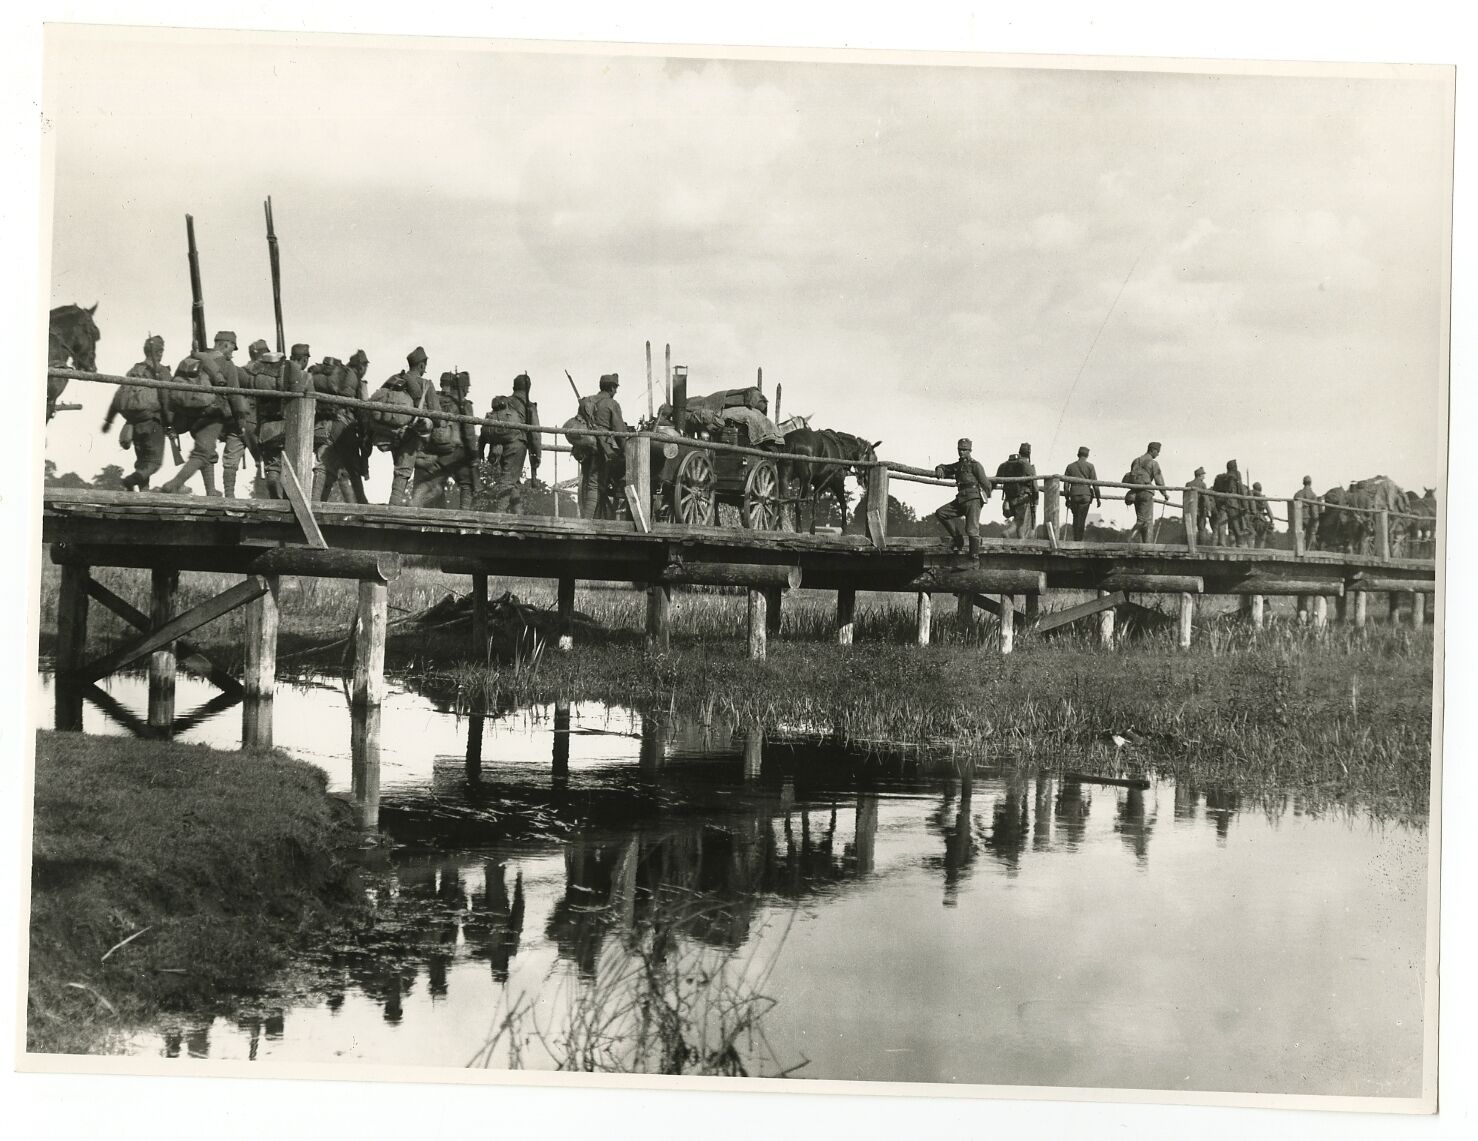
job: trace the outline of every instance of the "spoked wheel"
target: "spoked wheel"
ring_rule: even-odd
[[[781,525],[781,504],[778,471],[772,460],[760,460],[752,466],[745,480],[741,509],[741,521],[746,528],[758,530],[779,530]]]
[[[680,462],[673,479],[671,495],[671,513],[673,521],[681,524],[711,526],[716,524],[715,475],[711,461],[703,451],[695,449],[687,453]]]

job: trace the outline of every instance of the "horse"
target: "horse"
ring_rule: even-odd
[[[781,486],[794,489],[798,498],[809,498],[811,502],[810,532],[815,533],[817,501],[820,495],[828,492],[835,497],[843,528],[847,521],[847,500],[846,477],[850,474],[862,478],[855,466],[858,462],[874,462],[881,441],[870,443],[852,434],[826,429],[819,430],[803,427],[787,433],[784,438],[783,452],[834,461],[827,464],[806,463],[798,460],[780,460]],[[795,522],[799,525],[799,511]]]
[[[86,309],[76,305],[64,305],[50,310],[48,367],[71,367],[81,371],[96,371],[95,347],[101,335],[93,317],[97,307],[97,303]],[[57,402],[68,384],[67,379],[55,379],[48,375],[47,384],[46,421],[54,416]]]
[[[1412,542],[1430,543],[1435,541],[1436,515],[1435,488],[1424,488],[1424,495],[1418,496],[1413,490],[1405,493],[1406,504],[1405,509],[1406,513],[1421,517],[1416,520],[1408,520],[1409,538]]]
[[[1332,552],[1358,553],[1363,547],[1370,524],[1370,517],[1361,512],[1345,510],[1349,507],[1361,507],[1366,505],[1357,485],[1352,484],[1349,489],[1335,487],[1325,492],[1317,527],[1317,538],[1319,549]]]

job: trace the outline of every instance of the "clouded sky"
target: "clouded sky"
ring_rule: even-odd
[[[698,392],[750,382],[763,365],[767,392],[784,384],[783,410],[882,442],[883,456],[926,466],[952,458],[956,436],[967,433],[990,467],[1028,439],[1040,471],[1060,471],[1086,443],[1104,478],[1117,479],[1152,437],[1172,483],[1235,458],[1274,494],[1290,494],[1308,472],[1319,489],[1380,472],[1418,490],[1440,480],[1451,129],[1449,73],[1433,69],[1289,76],[805,62],[492,51],[469,42],[254,37],[71,28],[50,33],[45,107],[56,170],[51,304],[99,302],[100,369],[126,371],[148,331],[163,333],[171,362],[187,350],[190,314],[182,215],[196,216],[209,326],[271,339],[272,315],[261,201],[271,194],[283,251],[287,338],[342,357],[363,346],[377,382],[424,344],[432,370],[468,368],[479,410],[527,369],[547,424],[574,414],[565,368],[588,390],[601,372],[620,371],[628,417],[646,410],[643,341],[653,341],[659,390],[665,342]],[[111,390],[74,384],[88,408],[52,423],[47,455],[83,473],[123,459],[114,442],[92,437]],[[902,497],[924,508],[942,499],[938,489],[913,488]]]

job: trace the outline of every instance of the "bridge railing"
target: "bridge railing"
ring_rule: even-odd
[[[1251,504],[1284,504],[1287,513],[1272,518],[1288,526],[1296,556],[1305,555],[1304,505],[1377,517],[1374,535],[1377,556],[1391,558],[1393,522],[1433,523],[1433,517],[1383,509],[1329,504],[1324,501],[1219,492],[1207,489],[1041,474],[991,477],[992,485],[1027,484],[1040,487],[1048,539],[1054,549],[1059,546],[1060,510],[1065,484],[1153,494],[1163,506],[1181,510],[1185,539],[1178,545],[1194,553],[1201,545],[1199,531],[1199,497],[1205,495],[1213,506],[1217,501],[1236,500]],[[836,459],[758,448],[651,430],[605,430],[582,425],[577,434],[591,438],[610,438],[621,442],[627,461],[627,493],[636,527],[650,529],[651,480],[650,443],[676,442],[687,448],[809,465],[840,466]],[[285,455],[299,477],[310,473],[313,465],[313,426],[318,404],[362,411],[385,411],[385,403],[318,392],[304,374],[293,391],[273,391],[227,386],[212,386],[213,395],[287,403]],[[891,460],[861,459],[844,463],[859,474],[867,490],[867,531],[879,548],[886,542],[889,479],[952,488],[955,482],[937,475],[937,469],[921,468]],[[70,381],[136,386],[163,391],[199,392],[201,385],[52,367],[47,375]],[[567,430],[561,426],[537,425],[426,408],[411,413],[418,418],[538,433],[543,436],[564,437]],[[572,453],[572,446],[544,442],[544,451]],[[1169,497],[1178,491],[1179,504]]]

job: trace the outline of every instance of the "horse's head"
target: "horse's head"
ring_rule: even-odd
[[[1435,503],[1435,488],[1429,487],[1424,489],[1424,493],[1422,499],[1424,502]]]
[[[96,371],[95,349],[101,335],[94,319],[97,303],[87,309],[74,305],[63,306],[50,312],[50,332],[53,353],[58,355],[65,349],[66,356],[62,363],[69,359],[73,367],[83,371]]]

